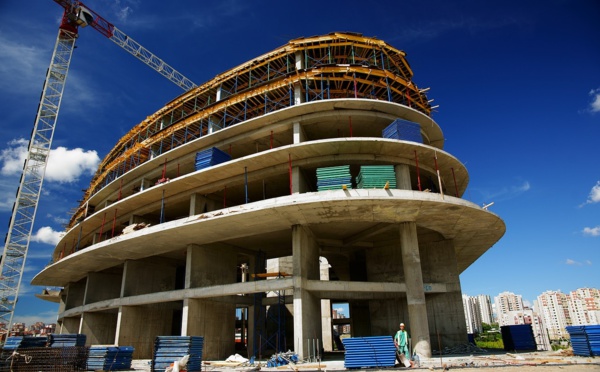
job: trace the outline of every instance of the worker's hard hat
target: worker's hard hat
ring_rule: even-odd
[[[402,327],[406,325],[404,323],[400,323],[401,328]]]

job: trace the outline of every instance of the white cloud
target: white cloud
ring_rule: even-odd
[[[96,170],[100,161],[97,152],[93,150],[84,151],[82,148],[76,148],[70,150],[64,147],[60,147],[51,151],[46,173],[46,178],[50,181],[56,181],[61,183],[77,181],[82,174],[87,174],[92,175]]]
[[[600,236],[600,226],[595,226],[597,227],[585,227],[582,231],[584,235],[593,236]]]
[[[8,143],[8,147],[4,149],[0,152],[0,161],[2,164],[0,171],[2,175],[17,175],[22,171],[24,162],[27,156],[28,141],[22,138],[13,140]]]
[[[77,181],[81,175],[86,174],[92,175],[95,171],[100,161],[100,159],[96,151],[90,150],[86,151],[80,148],[70,149],[63,147],[59,147],[51,150],[45,175],[46,181],[53,181],[61,183],[69,183]],[[0,151],[0,162],[2,165],[0,172],[3,176],[18,175],[22,172],[23,163],[26,158],[28,142],[24,139],[19,139],[8,142],[9,147]],[[0,204],[2,202],[0,197]]]
[[[597,181],[596,185],[592,187],[592,188],[588,196],[588,198],[585,204],[589,204],[596,203],[600,202],[600,181]]]
[[[580,266],[581,264],[581,263],[571,259],[567,259],[565,263],[568,265],[575,265]]]
[[[42,243],[54,245],[58,244],[59,240],[64,234],[64,232],[55,231],[50,226],[46,226],[39,229],[31,238],[32,241]]]
[[[589,107],[590,112],[595,113],[600,112],[600,88],[596,89],[592,89],[589,93],[589,94],[592,98],[592,100]]]
[[[530,190],[531,187],[528,181],[525,181],[521,186],[517,186],[512,189],[517,192],[522,192]]]

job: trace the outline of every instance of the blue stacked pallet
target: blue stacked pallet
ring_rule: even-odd
[[[85,346],[86,340],[86,334],[52,334],[50,337],[50,347],[56,348],[65,347],[72,347],[77,346],[81,347]]]
[[[21,343],[24,337],[20,336],[11,336],[13,337],[8,337],[3,347],[4,350],[8,349],[13,350],[18,348],[21,347]]]
[[[342,340],[345,348],[344,368],[350,368],[389,367],[395,366],[395,355],[396,350],[392,336],[378,336],[376,337],[368,337],[346,338]]]
[[[397,119],[383,130],[382,133],[383,138],[402,140],[423,143],[423,138],[421,132],[420,124],[405,120],[401,119]]]
[[[508,351],[517,350],[537,350],[537,346],[535,340],[531,324],[523,324],[521,325],[501,326],[501,332],[504,345],[504,350]]]
[[[587,325],[585,327],[588,339],[590,346],[592,356],[600,356],[600,325]]]
[[[213,147],[206,150],[197,153],[195,161],[195,169],[199,170],[222,163],[231,160],[231,156],[215,147]]]
[[[201,370],[201,366],[203,345],[203,337],[199,336],[158,336],[155,340],[153,357],[152,362],[152,371],[163,372],[174,362],[179,360],[186,355],[189,355],[189,359],[186,365],[186,370],[192,372]]]
[[[26,348],[47,347],[47,337],[43,336],[42,337],[24,336],[14,336],[12,337],[8,337],[3,347],[5,349],[9,349],[13,350],[19,348]]]
[[[347,164],[343,166],[339,166],[318,168],[316,172],[317,178],[317,187],[318,191],[333,190],[337,190],[342,189],[344,185],[348,188],[352,188],[351,184],[352,180],[350,172],[350,168]]]
[[[566,327],[570,337],[574,355],[583,356],[600,356],[600,325],[589,325],[585,326],[570,326]]]
[[[92,346],[90,348],[87,363],[87,370],[101,370],[105,371],[122,370],[127,370],[131,369],[132,357],[134,349],[132,346]]]

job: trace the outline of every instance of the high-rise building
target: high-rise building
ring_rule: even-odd
[[[571,292],[568,296],[568,304],[569,314],[572,325],[596,325],[600,324],[600,290],[591,288],[581,288]]]
[[[448,346],[467,343],[459,275],[504,235],[505,223],[491,211],[462,198],[470,178],[466,168],[456,157],[444,150],[444,134],[432,117],[428,89],[418,89],[405,53],[380,40],[351,32],[295,39],[285,45],[231,69],[180,96],[133,127],[103,159],[68,227],[53,253],[52,262],[33,278],[33,285],[62,287],[58,320],[60,333],[86,333],[88,344],[133,345],[135,359],[151,358],[154,338],[159,335],[204,335],[203,358],[225,358],[235,352],[235,309],[248,308],[248,349],[257,356],[259,348],[294,349],[302,359],[307,355],[307,341],[318,339],[317,344],[331,343],[331,315],[321,301],[348,302],[352,336],[393,335],[401,321],[406,322],[416,351],[426,357],[431,356],[431,339]],[[286,271],[267,272],[266,260],[288,258]],[[326,280],[321,274],[320,256],[328,263]]]
[[[479,308],[482,323],[490,324],[494,323],[493,310],[491,299],[490,295],[478,295],[474,297],[476,297]]]
[[[571,324],[567,305],[568,299],[567,295],[559,291],[546,291],[537,297],[535,308],[542,317],[544,325],[546,326],[549,338],[552,341],[564,339],[568,338],[566,327]]]
[[[511,292],[503,292],[494,298],[496,312],[496,316],[499,326],[514,324],[510,317],[509,312],[515,311],[522,312],[524,308],[522,299],[522,295],[517,295]]]
[[[477,297],[473,297],[463,294],[463,305],[465,314],[465,318],[467,327],[467,332],[471,334],[478,333],[482,331],[482,324],[480,307],[478,301]]]

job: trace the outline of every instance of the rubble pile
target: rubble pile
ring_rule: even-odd
[[[433,350],[432,353],[433,356],[438,355],[462,354],[484,354],[489,353],[484,349],[480,348],[470,342],[469,344],[462,344],[451,347],[444,347],[441,351],[437,350]]]

